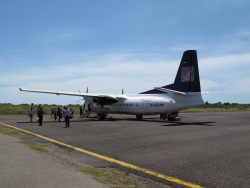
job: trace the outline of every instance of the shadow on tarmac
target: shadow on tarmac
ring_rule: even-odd
[[[185,122],[163,121],[159,119],[153,118],[148,117],[150,118],[144,118],[140,120],[138,120],[135,118],[106,118],[104,121],[113,121],[117,122],[124,121],[143,122],[150,122],[165,123],[161,126],[171,127],[169,126],[185,126],[189,125],[206,126],[216,126],[212,124],[217,123],[215,122]],[[71,123],[78,122],[95,122],[93,121],[99,122],[96,117],[87,117],[89,118],[74,119],[74,118],[70,120]],[[51,119],[52,120],[49,120],[43,121],[43,124],[49,124],[64,123],[64,119],[60,121]],[[27,124],[27,123],[31,124],[38,123],[37,121],[29,122],[31,121],[24,121],[22,122],[17,122],[15,123],[22,124]]]
[[[176,123],[178,122],[174,123],[175,122],[169,122],[169,124],[161,125],[164,126],[182,126],[191,125],[206,126],[216,126],[211,124],[215,123],[217,122],[189,122],[191,123],[180,122]]]

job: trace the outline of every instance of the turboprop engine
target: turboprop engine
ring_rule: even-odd
[[[93,99],[93,102],[99,105],[110,105],[115,103],[118,102],[118,99],[114,97],[108,96],[103,96],[105,95],[101,96],[97,98],[97,97]]]

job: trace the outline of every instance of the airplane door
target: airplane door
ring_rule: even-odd
[[[143,112],[148,112],[149,111],[148,107],[149,105],[149,101],[144,101],[143,104],[142,108],[143,106]]]

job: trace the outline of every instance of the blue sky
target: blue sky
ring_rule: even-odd
[[[0,103],[7,103],[20,104],[24,103],[47,104],[76,104],[81,98],[77,97],[61,96],[20,92],[17,88],[58,91],[79,92],[85,92],[88,86],[90,93],[121,93],[123,87],[126,94],[138,93],[156,87],[173,83],[179,64],[182,55],[185,50],[197,50],[200,71],[201,87],[203,91],[210,91],[210,93],[203,96],[204,100],[213,103],[221,101],[225,102],[250,103],[250,78],[249,74],[250,66],[250,2],[246,0],[233,1],[229,0],[197,1],[143,0],[73,0],[69,1],[63,0],[44,1],[22,0],[0,1],[0,23],[1,27],[0,44]]]

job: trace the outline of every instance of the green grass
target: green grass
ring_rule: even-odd
[[[37,114],[36,111],[38,107],[38,106],[42,107],[45,114],[50,114],[51,112],[51,108],[55,108],[60,107],[62,110],[64,106],[60,105],[46,105],[48,104],[42,105],[36,105],[22,104],[18,105],[6,104],[0,104],[0,115],[28,115],[28,112],[32,106],[35,113],[36,114]],[[79,105],[69,105],[66,107],[73,109],[75,113],[79,114]]]
[[[245,111],[250,111],[250,104],[226,103],[223,104],[219,102],[220,103],[216,103],[212,104],[207,103],[198,107],[186,109],[179,112],[183,113],[202,112],[226,112]],[[51,113],[51,109],[60,106],[62,110],[64,106],[60,105],[46,105],[48,104],[40,105],[32,105],[26,104],[14,105],[7,103],[9,104],[0,104],[0,115],[28,115],[28,111],[30,110],[30,107],[33,107],[36,115],[36,110],[38,106],[42,106],[44,113],[48,115]],[[66,107],[71,108],[74,110],[75,114],[79,114],[79,105],[69,105]]]
[[[219,108],[221,107],[214,108],[216,107],[212,108],[205,108],[198,107],[194,108],[191,108],[179,111],[181,112],[179,113],[188,113],[203,112],[229,112],[244,111],[250,111],[250,108],[233,108],[235,107],[227,108]]]
[[[109,169],[88,167],[79,167],[77,170],[83,173],[88,174],[92,176],[99,181],[103,183],[107,184],[113,188],[150,188],[150,186],[143,184],[141,180],[140,182],[140,179],[133,175],[127,172],[124,172],[113,169]]]
[[[19,142],[19,143],[27,145],[30,149],[35,150],[41,152],[43,152],[47,153],[51,151],[51,149],[45,145],[43,144],[31,142],[24,142],[23,141]]]
[[[33,142],[28,142],[23,141],[19,142],[19,143],[27,145],[30,149],[41,152],[45,153],[60,152],[64,150],[59,149],[55,149],[51,147],[46,144],[44,144]]]
[[[22,137],[23,136],[23,132],[22,134],[21,132],[11,128],[0,128],[0,133],[1,133],[8,136],[17,137]]]

